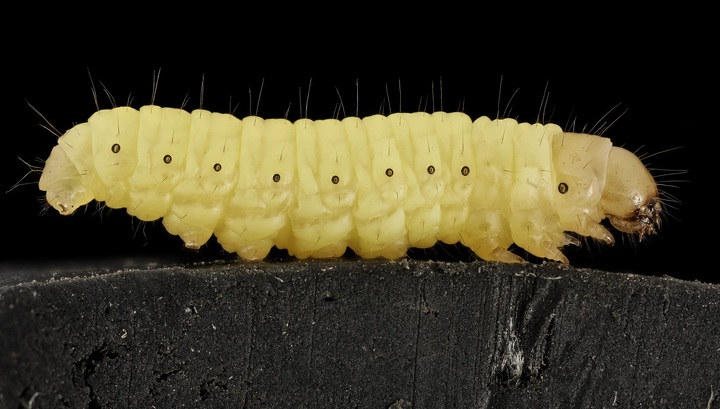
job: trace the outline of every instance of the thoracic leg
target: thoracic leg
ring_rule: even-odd
[[[567,243],[567,239],[565,234],[557,221],[546,217],[540,210],[528,210],[521,213],[514,214],[510,224],[512,232],[513,239],[515,243],[535,256],[561,262],[567,264],[570,262],[568,260],[559,249]]]

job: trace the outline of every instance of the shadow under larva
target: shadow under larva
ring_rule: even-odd
[[[615,229],[642,238],[656,233],[663,208],[655,181],[638,157],[601,136],[563,131],[558,125],[521,123],[511,119],[471,118],[462,112],[420,112],[320,120],[265,119],[252,115],[242,118],[200,109],[192,111],[149,105],[138,109],[123,107],[101,110],[63,134],[47,160],[39,184],[51,206],[66,216],[94,199],[111,208],[123,208],[142,221],[161,220],[169,233],[180,236],[188,248],[199,248],[213,235],[224,248],[247,260],[263,260],[274,245],[298,258],[330,258],[342,256],[349,247],[362,258],[400,258],[412,247],[427,248],[438,242],[468,246],[480,259],[520,263],[524,259],[507,249],[514,244],[538,257],[568,263],[561,248],[580,243],[572,233],[612,245],[614,237],[600,222],[606,218]]]

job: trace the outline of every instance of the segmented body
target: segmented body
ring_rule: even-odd
[[[112,208],[126,208],[128,213],[145,221],[161,219],[169,232],[181,237],[189,248],[203,245],[214,234],[224,248],[249,260],[263,259],[274,245],[299,258],[328,258],[341,256],[349,246],[361,257],[401,258],[410,246],[424,248],[439,242],[464,244],[483,259],[516,262],[523,259],[506,249],[514,243],[539,257],[568,262],[559,249],[576,241],[567,231],[612,243],[612,235],[598,223],[609,215],[604,198],[620,176],[614,169],[611,141],[604,137],[563,132],[557,125],[519,123],[512,119],[491,120],[485,116],[472,121],[465,113],[400,113],[357,118],[291,121],[250,116],[240,119],[228,114],[145,106],[138,110],[126,106],[95,112],[87,122],[71,128],[59,140],[47,162],[39,184],[50,204],[65,215],[94,199]],[[659,213],[659,202],[649,203]],[[651,227],[658,222],[652,214]]]

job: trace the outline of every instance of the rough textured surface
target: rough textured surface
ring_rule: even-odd
[[[678,407],[699,408],[718,407],[720,382],[720,286],[680,280],[567,268],[554,265],[500,265],[488,263],[317,261],[267,264],[230,263],[180,267],[137,269],[61,276],[0,277],[0,408],[248,407],[487,408],[538,407],[551,408]]]

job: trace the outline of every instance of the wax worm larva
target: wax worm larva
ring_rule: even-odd
[[[642,238],[656,233],[662,208],[655,181],[638,157],[601,136],[564,132],[558,125],[521,123],[511,119],[469,118],[465,113],[421,112],[321,120],[263,119],[254,115],[242,119],[199,109],[192,112],[150,105],[138,109],[119,107],[99,111],[61,136],[46,162],[39,184],[51,206],[65,216],[94,199],[112,208],[123,208],[145,222],[162,218],[164,226],[193,249],[202,245],[214,234],[225,249],[249,260],[261,260],[274,245],[297,257],[331,258],[341,256],[349,246],[361,257],[399,258],[411,247],[427,248],[439,241],[464,244],[483,259],[517,263],[523,259],[507,249],[514,243],[538,257],[567,262],[560,248],[579,241],[568,231],[612,245],[613,235],[599,223],[606,218],[618,230]]]

